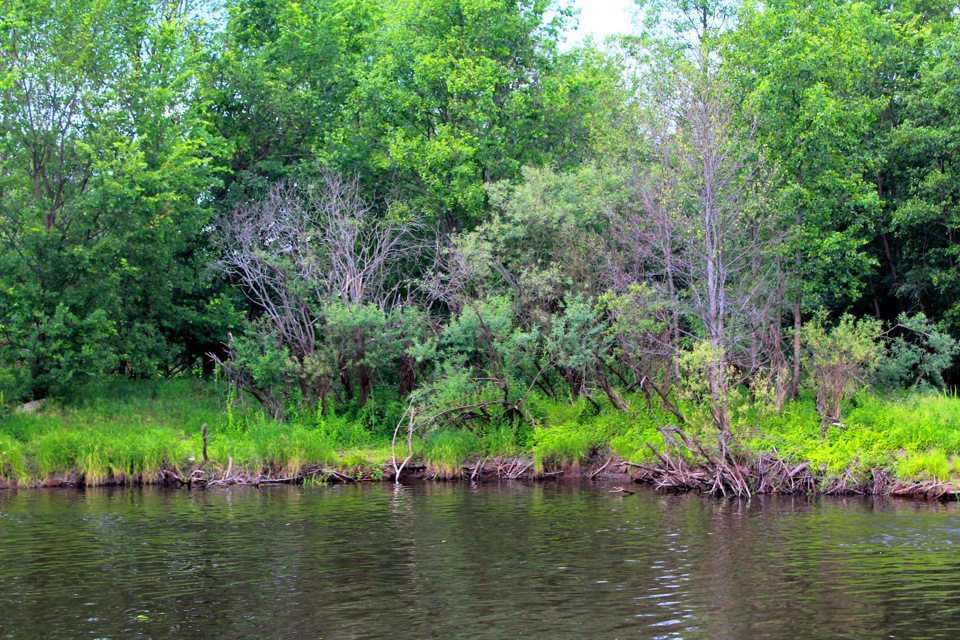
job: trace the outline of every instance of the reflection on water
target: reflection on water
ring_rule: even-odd
[[[871,499],[756,498],[749,502],[639,492],[633,496],[611,493],[605,485],[422,485],[410,487],[383,485],[214,490],[195,492],[152,489],[0,492],[0,638],[396,638],[688,638],[960,638],[960,511],[956,505]]]

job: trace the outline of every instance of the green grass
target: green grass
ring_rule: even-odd
[[[820,424],[813,401],[809,399],[790,404],[782,414],[767,416],[741,427],[746,442],[753,449],[763,451],[775,450],[796,461],[809,461],[814,468],[829,474],[836,474],[848,469],[855,473],[863,473],[875,468],[894,471],[900,479],[941,480],[960,477],[949,461],[950,457],[960,455],[960,398],[939,394],[915,394],[891,400],[864,393],[857,396],[845,409],[842,426],[829,426],[825,438],[821,437]]]
[[[303,425],[285,424],[264,419],[237,437],[214,437],[209,447],[210,457],[222,463],[232,458],[237,468],[278,470],[292,476],[297,474],[306,466],[313,465],[336,466],[340,460],[334,442],[326,438],[323,433]]]
[[[377,476],[391,458],[389,422],[397,412],[387,399],[379,399],[381,409],[316,415],[299,415],[286,424],[267,418],[254,401],[236,402],[222,384],[195,380],[139,381],[115,380],[85,387],[63,398],[49,401],[41,412],[30,416],[8,413],[0,421],[0,477],[25,486],[82,474],[88,484],[155,478],[162,469],[185,474],[202,463],[201,424],[209,425],[208,451],[213,464],[225,469],[231,459],[236,470],[294,475],[310,467],[333,468]],[[733,397],[734,430],[740,441],[753,451],[775,451],[792,462],[809,462],[814,471],[828,476],[850,472],[863,475],[879,467],[906,481],[960,482],[960,397],[940,394],[911,394],[890,400],[862,392],[844,407],[842,426],[830,426],[822,439],[819,418],[811,397],[792,402],[779,412]],[[678,424],[675,417],[638,396],[627,398],[636,410],[626,413],[582,399],[575,403],[554,402],[534,397],[526,403],[535,424],[496,422],[473,431],[437,428],[414,438],[415,456],[443,476],[457,475],[464,464],[485,457],[533,456],[535,470],[575,465],[592,456],[614,454],[636,463],[652,459],[649,445],[664,446],[658,427]],[[709,440],[715,433],[683,425],[686,432]]]
[[[635,397],[631,399],[636,409],[628,413],[618,411],[607,405],[601,407],[600,411],[584,399],[572,404],[543,404],[544,415],[541,426],[536,429],[532,449],[534,456],[534,469],[540,473],[548,466],[561,466],[578,464],[593,454],[608,448],[613,453],[627,460],[645,459],[651,455],[647,442],[659,447],[663,441],[656,427],[674,423],[674,419],[658,408],[648,408],[643,399]]]
[[[439,430],[428,435],[423,441],[423,456],[426,464],[441,475],[447,477],[458,475],[461,467],[469,459],[475,456],[479,448],[479,443],[476,437],[470,432],[461,430]]]
[[[733,398],[734,432],[749,450],[756,452],[776,452],[794,463],[809,462],[816,473],[832,477],[848,471],[855,475],[867,474],[874,469],[882,469],[905,481],[960,481],[960,398],[942,394],[911,394],[891,399],[863,392],[844,407],[844,420],[840,426],[830,426],[824,439],[814,401],[810,396],[790,403],[780,412]],[[537,428],[532,448],[536,470],[543,470],[546,466],[575,464],[595,453],[609,451],[630,462],[653,462],[649,444],[659,449],[664,443],[657,427],[669,425],[682,426],[686,432],[709,443],[717,435],[710,428],[698,429],[688,424],[680,425],[674,416],[656,407],[648,410],[641,398],[632,398],[633,406],[641,408],[632,414],[621,413],[605,406],[599,412],[584,401],[563,405],[542,404],[542,426]]]
[[[48,404],[35,415],[10,414],[0,420],[0,475],[23,486],[83,474],[86,484],[151,480],[163,469],[183,473],[202,464],[201,425],[208,424],[208,455],[214,463],[225,469],[232,458],[235,469],[295,475],[308,466],[339,466],[344,461],[339,452],[352,450],[352,460],[375,461],[369,464],[384,464],[384,438],[370,434],[361,423],[333,416],[319,421],[313,415],[292,423],[281,423],[265,417],[255,402],[234,403],[221,384],[194,380],[138,381],[116,380],[86,387]]]

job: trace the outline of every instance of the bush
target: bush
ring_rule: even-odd
[[[817,395],[817,407],[822,419],[822,430],[825,434],[828,423],[838,423],[841,419],[841,404],[853,393],[855,381],[864,380],[880,365],[883,355],[883,346],[877,342],[881,329],[879,321],[867,318],[857,320],[848,314],[843,316],[834,327],[826,327],[826,313],[820,312],[802,327],[801,336],[806,352],[804,360],[808,383]]]

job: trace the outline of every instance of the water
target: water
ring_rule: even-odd
[[[960,511],[956,505],[871,499],[762,498],[744,502],[640,492],[632,496],[610,493],[611,486],[425,484],[416,486],[280,487],[189,492],[152,489],[0,492],[0,638],[304,638],[308,639],[519,638],[790,638],[960,638]]]

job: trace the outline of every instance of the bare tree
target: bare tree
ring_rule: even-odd
[[[633,179],[636,207],[613,215],[614,245],[610,266],[615,287],[625,293],[631,284],[642,282],[656,293],[644,302],[659,323],[641,341],[660,362],[671,353],[674,372],[679,371],[679,356],[693,344],[704,346],[702,366],[713,425],[724,434],[729,430],[728,392],[731,385],[746,379],[770,363],[769,327],[779,327],[781,293],[778,277],[778,229],[765,204],[764,178],[746,136],[732,120],[733,108],[722,85],[705,62],[698,70],[676,76],[676,82],[657,99],[647,136],[651,143],[650,159],[637,166]]]
[[[223,256],[215,265],[238,285],[266,321],[266,328],[275,333],[297,369],[296,377],[304,397],[316,395],[322,403],[330,387],[334,368],[349,389],[349,375],[342,361],[323,367],[319,351],[324,341],[323,328],[326,305],[332,301],[354,308],[372,303],[385,312],[397,302],[397,292],[403,281],[396,271],[397,264],[414,256],[418,248],[412,238],[418,222],[379,218],[361,196],[358,181],[327,172],[319,181],[299,185],[289,181],[274,185],[263,198],[238,206],[220,221],[218,237]],[[363,365],[358,365],[362,403],[369,393],[370,375]],[[358,361],[363,360],[363,344],[352,346],[360,351]],[[220,363],[230,370],[231,363]]]

